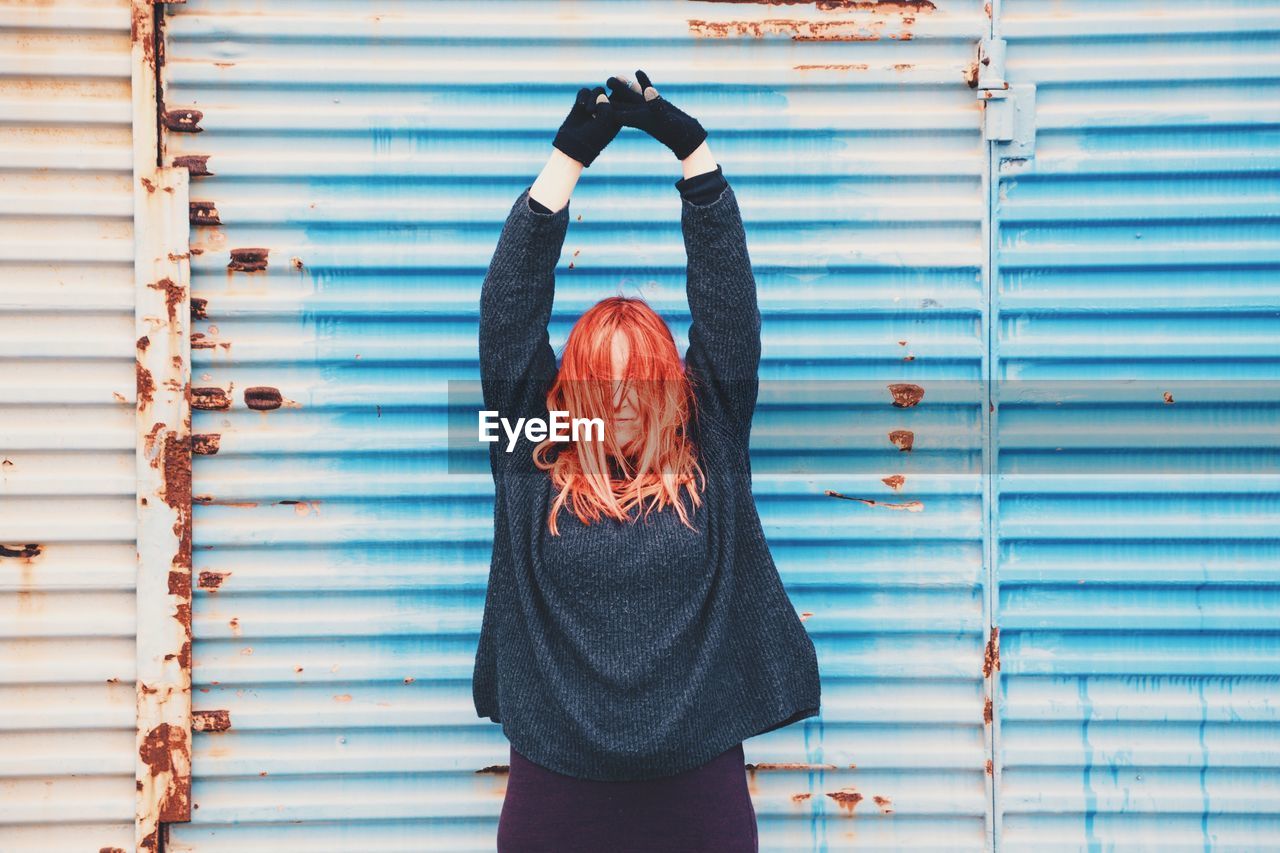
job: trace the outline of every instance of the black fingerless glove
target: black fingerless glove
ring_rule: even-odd
[[[636,70],[638,85],[627,78],[614,76],[605,81],[610,88],[614,114],[620,124],[643,130],[671,149],[678,160],[684,160],[707,139],[707,133],[699,122],[660,96],[644,71]]]
[[[553,146],[571,158],[589,167],[592,162],[617,134],[621,126],[617,121],[603,87],[597,87],[593,90],[584,87],[579,90],[573,106],[560,127],[553,141]]]

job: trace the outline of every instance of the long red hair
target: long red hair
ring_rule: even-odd
[[[558,535],[557,515],[566,506],[586,525],[606,517],[627,521],[637,507],[645,514],[671,505],[685,525],[693,529],[691,511],[700,504],[705,478],[687,429],[695,401],[668,325],[641,299],[617,296],[602,300],[582,314],[573,327],[564,348],[557,377],[547,396],[548,411],[567,411],[571,418],[601,418],[606,425],[603,441],[540,442],[533,451],[536,466],[548,472],[559,492],[551,507],[548,522],[551,535]],[[627,399],[636,429],[631,439],[620,443],[613,422],[621,398]],[[626,346],[625,369],[615,363],[615,338],[620,335]]]

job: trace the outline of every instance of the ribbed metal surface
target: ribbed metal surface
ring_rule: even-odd
[[[0,216],[4,221],[0,241],[0,849],[6,851],[133,850],[135,725],[134,286],[130,4],[124,0],[89,3],[46,3],[0,6]]]
[[[171,827],[169,849],[493,850],[507,748],[498,726],[476,719],[468,686],[484,595],[492,517],[489,477],[445,474],[445,382],[474,377],[478,288],[509,204],[538,171],[576,87],[643,66],[668,94],[702,119],[742,203],[762,294],[765,389],[754,438],[758,504],[784,580],[815,639],[825,680],[823,716],[746,743],[763,850],[893,849],[913,844],[982,848],[988,820],[982,672],[985,614],[981,456],[985,401],[958,398],[943,381],[984,376],[985,147],[965,74],[990,23],[980,3],[908,3],[844,10],[709,3],[408,3],[372,8],[349,2],[192,2],[168,17],[166,109],[199,111],[200,133],[170,133],[166,160],[193,167],[193,307],[207,316],[195,326],[195,558],[193,822]],[[580,310],[612,292],[642,293],[670,319],[684,346],[685,312],[676,162],[658,144],[627,131],[588,172],[575,195],[551,333],[557,347]],[[807,412],[780,379],[874,379],[880,391],[843,404],[824,394]],[[831,417],[848,452],[838,467],[790,430]],[[895,408],[886,384],[917,383],[926,395],[917,407]],[[833,500],[827,489],[874,503]]]
[[[1011,381],[998,415],[1000,494],[997,533],[1002,689],[998,704],[1000,850],[1270,850],[1280,848],[1280,709],[1277,705],[1280,596],[1280,525],[1276,524],[1280,305],[1277,156],[1280,109],[1280,3],[1040,2],[1017,0],[1005,4],[997,24],[1008,42],[1008,80],[1036,84],[1036,157],[1001,166],[996,203],[998,374]]]

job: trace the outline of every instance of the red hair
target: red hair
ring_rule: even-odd
[[[556,517],[565,505],[586,525],[605,517],[628,521],[632,510],[640,506],[644,513],[672,505],[684,524],[693,529],[684,496],[695,509],[701,502],[699,492],[706,484],[687,427],[695,399],[667,324],[641,299],[616,296],[602,300],[581,315],[571,331],[563,351],[560,369],[547,397],[548,411],[567,411],[570,418],[601,418],[607,425],[603,441],[540,442],[532,452],[536,466],[548,472],[559,491],[547,518],[551,534],[558,535]],[[612,426],[620,392],[634,392],[636,435],[621,445]],[[625,370],[614,364],[613,340],[620,335],[628,346]]]

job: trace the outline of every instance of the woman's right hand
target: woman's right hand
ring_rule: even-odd
[[[677,159],[683,161],[706,140],[708,134],[698,121],[675,106],[659,94],[643,70],[636,70],[638,84],[625,77],[612,76],[605,83],[610,87],[614,114],[622,125],[634,127],[645,131],[672,150]]]
[[[602,87],[597,86],[594,90],[583,87],[578,92],[573,106],[558,130],[553,142],[554,147],[586,168],[616,136],[621,126],[615,118],[609,99]]]

